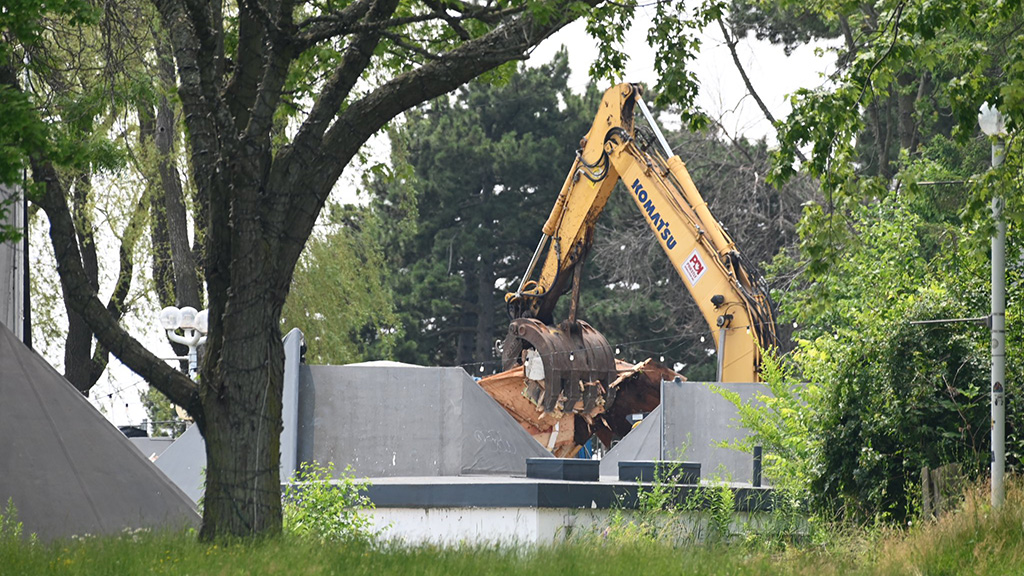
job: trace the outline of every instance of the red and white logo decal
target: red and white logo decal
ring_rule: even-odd
[[[695,248],[694,250],[682,264],[682,270],[692,286],[696,286],[697,283],[706,271],[706,266]]]

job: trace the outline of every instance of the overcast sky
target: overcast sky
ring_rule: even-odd
[[[714,22],[702,38],[702,48],[694,67],[700,86],[698,105],[703,111],[719,121],[732,137],[743,135],[753,139],[764,137],[774,143],[774,130],[753,99],[749,97],[718,27]],[[785,118],[790,109],[787,96],[800,87],[817,87],[823,83],[822,74],[833,71],[834,55],[827,52],[820,58],[813,47],[801,47],[788,57],[781,48],[751,37],[739,42],[737,50],[740,60],[755,89],[777,119]],[[543,43],[533,53],[528,63],[535,66],[548,62],[562,45],[567,46],[572,70],[571,85],[575,90],[582,90],[588,82],[588,70],[597,54],[597,42],[586,35],[584,22],[576,21]],[[633,27],[627,33],[623,50],[630,58],[623,80],[653,85],[657,78],[653,69],[655,50],[646,44],[646,36],[650,21],[649,8],[640,7]]]

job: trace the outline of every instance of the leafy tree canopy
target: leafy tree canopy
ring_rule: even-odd
[[[914,185],[915,169],[948,140],[962,145],[972,140],[986,150],[988,146],[977,130],[978,109],[986,101],[998,107],[1007,118],[1006,161],[1001,169],[974,181],[963,209],[964,217],[978,227],[983,239],[993,229],[988,206],[996,189],[1008,200],[1006,216],[1015,222],[1020,221],[1022,164],[1019,139],[1014,137],[1024,114],[1024,68],[1019,65],[1024,47],[1019,4],[984,0],[969,2],[878,2],[856,5],[840,3],[814,4],[814,13],[825,22],[833,22],[842,30],[844,42],[840,50],[840,68],[824,88],[799,90],[792,96],[793,111],[782,125],[772,176],[778,181],[795,174],[796,149],[810,146],[810,159],[801,168],[820,180],[827,204],[806,214],[801,227],[812,276],[824,273],[839,256],[852,229],[844,221],[858,203],[882,198],[902,188]],[[969,165],[956,161],[948,167],[964,177],[985,172],[988,163],[979,161]],[[976,153],[967,157],[982,160]]]

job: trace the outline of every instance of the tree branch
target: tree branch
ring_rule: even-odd
[[[755,101],[765,116],[773,126],[777,126],[777,121],[754,88],[738,56],[736,48],[738,40],[732,37],[729,33],[722,17],[717,17],[717,21],[723,34],[726,44],[729,49],[735,66],[742,78],[749,94],[753,97]],[[795,153],[802,163],[806,163],[807,159],[803,153],[798,148],[794,148]]]
[[[281,151],[274,168],[284,167],[284,172],[277,172],[283,178],[289,170],[294,169],[298,175],[312,171],[317,162],[324,160],[320,147],[325,132],[330,121],[334,119],[342,103],[371,61],[374,49],[380,40],[380,30],[369,30],[357,36],[349,43],[341,62],[334,72],[290,145]],[[364,15],[365,19],[373,19],[393,13],[398,4],[397,0],[377,0],[369,4]],[[297,163],[301,166],[292,167],[291,163]],[[319,212],[319,204],[314,208]],[[283,213],[278,216],[284,217]]]
[[[301,141],[297,136],[293,147],[278,156],[281,167],[278,178],[291,172],[303,175],[304,185],[290,187],[293,192],[286,221],[293,223],[285,232],[287,241],[280,259],[280,273],[290,274],[323,204],[342,171],[364,142],[396,116],[408,109],[453,90],[483,73],[511,60],[524,58],[528,50],[572,20],[569,0],[557,0],[551,11],[555,16],[540,21],[527,11],[510,18],[509,22],[478,38],[462,44],[432,61],[392,79],[351,105],[342,112],[321,140],[308,137]],[[324,117],[318,120],[325,125]]]
[[[284,33],[282,29],[293,29],[291,10],[280,13],[279,21],[264,25],[269,27],[266,34],[270,37],[269,47],[265,52],[263,60],[263,70],[255,100],[252,105],[252,115],[247,127],[245,136],[250,142],[265,141],[264,145],[267,149],[267,162],[270,155],[269,144],[274,115],[280,102],[284,85],[288,75],[289,66],[294,54],[292,47],[293,35]],[[255,0],[249,0],[249,4]]]
[[[372,0],[357,0],[340,11],[327,16],[309,18],[298,25],[300,32],[296,37],[296,53],[301,53],[318,43],[336,36],[346,34],[352,25],[364,17],[369,10],[373,2]]]
[[[502,18],[523,12],[526,8],[520,7],[505,8],[491,7],[481,7],[467,8],[462,14],[455,16],[436,10],[418,15],[372,21],[359,21],[363,19],[347,13],[348,9],[357,5],[353,4],[340,13],[337,19],[319,18],[317,24],[310,27],[308,31],[299,35],[298,40],[299,49],[297,53],[307,49],[317,43],[334,37],[376,29],[381,30],[411,24],[440,20],[450,24],[465,41],[469,39],[468,33],[457,24],[469,20],[478,20],[490,24],[498,21]],[[299,26],[306,26],[308,20]]]
[[[235,52],[232,74],[225,88],[225,101],[231,110],[236,130],[241,131],[249,121],[250,108],[255,100],[266,50],[264,46],[262,29],[249,10],[240,9],[238,17],[238,46]]]
[[[441,55],[433,53],[417,45],[398,34],[385,32],[382,36],[394,42],[398,46],[408,51],[419,55],[428,60],[437,60],[441,58]]]
[[[75,229],[62,187],[58,181],[56,171],[50,163],[33,155],[31,162],[35,180],[44,184],[44,190],[38,203],[46,213],[50,223],[50,233],[59,275],[66,292],[68,305],[88,321],[100,343],[114,354],[126,365],[167,396],[173,402],[182,406],[200,422],[204,418],[196,384],[183,374],[172,368],[158,358],[125,331],[102,304],[88,281],[75,240]]]
[[[205,4],[199,6],[193,5],[199,0],[153,0],[160,14],[164,27],[168,31],[178,68],[179,86],[178,93],[185,109],[189,111],[185,118],[191,142],[191,158],[199,187],[212,191],[216,187],[212,183],[220,172],[218,164],[221,158],[221,134],[232,134],[234,123],[222,96],[219,77],[215,75],[217,55],[211,53],[217,50],[218,42],[216,29],[211,25]]]
[[[433,0],[423,0],[425,5],[432,9],[438,17],[445,20],[456,33],[462,41],[468,41],[472,38],[461,24],[458,18],[449,15],[445,7],[439,3]]]

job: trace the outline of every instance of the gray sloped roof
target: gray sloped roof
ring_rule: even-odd
[[[25,530],[46,541],[78,534],[111,534],[134,528],[161,528],[174,529],[198,525],[199,519],[193,504],[73,387],[42,358],[27,348],[5,326],[0,326],[0,491],[0,503],[12,499]]]
[[[204,493],[205,489],[205,480],[204,471],[206,467],[206,459],[205,444],[197,426],[193,424],[157,457],[154,463],[188,498],[197,503]]]
[[[168,437],[150,437],[130,437],[129,440],[148,460],[152,461],[161,454],[174,442],[174,438]]]

